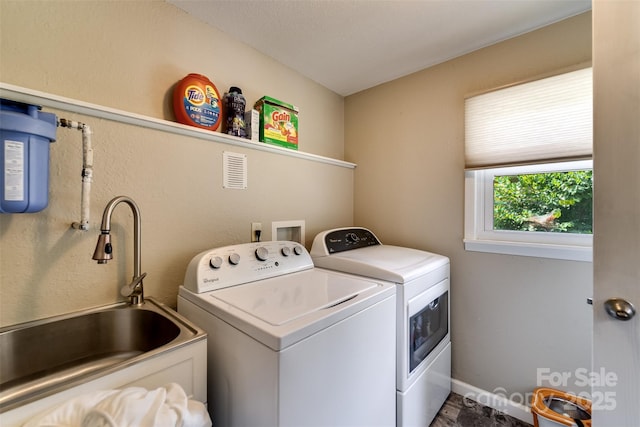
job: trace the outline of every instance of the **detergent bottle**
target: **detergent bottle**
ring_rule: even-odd
[[[224,104],[225,108],[224,110],[226,117],[226,133],[232,135],[244,138],[246,138],[246,126],[244,118],[245,114],[246,101],[240,88],[232,86],[224,96]]]
[[[192,73],[183,78],[175,87],[173,95],[173,105],[176,118],[180,123],[214,131],[220,126],[221,114],[220,95],[214,84],[204,75]]]

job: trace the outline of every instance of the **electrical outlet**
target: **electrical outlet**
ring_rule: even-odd
[[[251,225],[251,242],[255,242],[259,241],[259,237],[258,234],[261,234],[262,228],[262,224],[259,222],[252,222]]]

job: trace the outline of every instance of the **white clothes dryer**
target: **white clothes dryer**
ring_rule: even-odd
[[[387,426],[395,424],[395,400],[393,367],[395,363],[395,290],[393,285],[382,281],[315,268],[307,250],[297,243],[279,241],[242,244],[209,250],[196,255],[188,266],[183,287],[179,289],[178,312],[198,325],[208,333],[208,402],[213,424],[217,426]]]
[[[450,263],[448,257],[419,250],[382,244],[374,234],[366,228],[353,227],[329,230],[319,233],[313,240],[311,255],[315,266],[323,268],[391,282],[395,284],[397,292],[396,327],[396,349],[397,353],[396,370],[396,426],[428,426],[435,417],[451,391],[451,355],[449,302],[450,280]]]

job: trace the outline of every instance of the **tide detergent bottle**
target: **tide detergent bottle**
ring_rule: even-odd
[[[214,131],[218,129],[221,119],[221,104],[219,92],[214,84],[204,75],[192,73],[183,78],[176,86],[173,93],[173,106],[176,119],[180,123]]]

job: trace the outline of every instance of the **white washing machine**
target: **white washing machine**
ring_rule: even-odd
[[[226,427],[241,426],[387,426],[395,424],[395,400],[393,367],[395,363],[395,285],[381,281],[315,268],[307,250],[297,243],[277,241],[235,245],[205,251],[195,256],[188,266],[183,287],[179,289],[178,312],[208,332],[208,404],[214,426]]]
[[[451,357],[449,301],[450,277],[450,265],[448,257],[419,250],[382,244],[370,230],[363,228],[340,228],[319,233],[314,239],[311,254],[315,266],[395,283],[397,293],[396,328],[396,343],[397,359],[396,370],[397,426],[429,426],[451,391]]]

